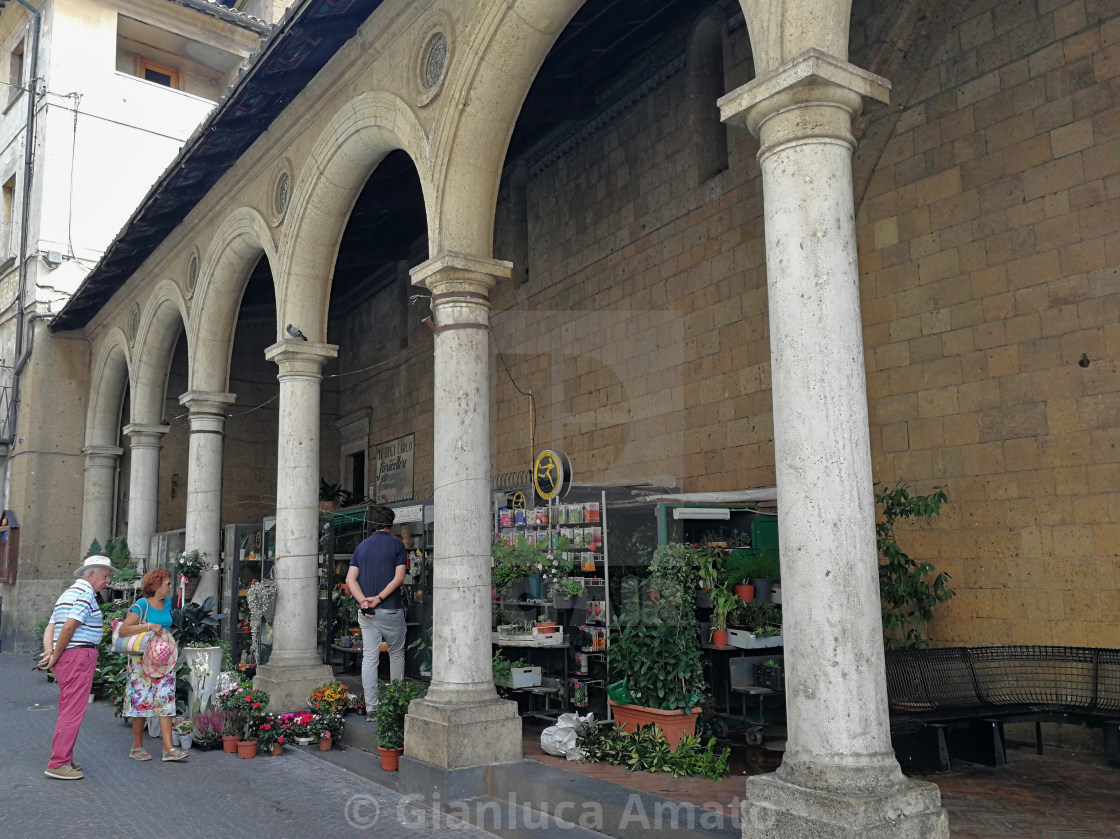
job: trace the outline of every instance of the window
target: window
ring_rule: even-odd
[[[21,91],[23,83],[24,45],[21,40],[11,52],[9,57],[8,92],[8,100],[10,102],[17,98]]]
[[[156,64],[140,58],[138,75],[145,80],[168,87],[178,89],[179,85],[179,75],[177,70]]]
[[[356,499],[363,499],[366,495],[366,489],[365,466],[366,454],[364,450],[353,454],[348,457],[350,467],[349,471],[350,485],[349,489]]]
[[[0,207],[0,260],[6,259],[15,254],[15,237],[14,212],[16,196],[16,182],[14,174],[2,186],[2,207]]]

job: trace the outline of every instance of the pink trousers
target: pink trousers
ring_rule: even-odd
[[[48,769],[72,764],[74,747],[87,707],[97,660],[97,648],[78,648],[64,651],[52,669],[60,688],[57,722],[52,743],[52,752]]]

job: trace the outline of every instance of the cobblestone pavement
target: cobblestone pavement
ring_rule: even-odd
[[[155,757],[150,763],[128,759],[131,731],[104,701],[93,702],[86,714],[74,754],[87,777],[73,782],[44,777],[57,711],[58,687],[33,670],[30,656],[2,652],[0,656],[0,839],[50,839],[74,836],[156,839],[163,837],[209,836],[233,839],[244,837],[278,839],[316,836],[424,839],[437,836],[488,837],[492,835],[418,807],[409,799],[327,762],[299,748],[287,749],[282,756],[240,760],[218,751],[193,753],[181,763],[159,761],[159,740],[147,738],[145,744]]]

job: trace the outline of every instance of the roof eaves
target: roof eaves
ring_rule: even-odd
[[[225,6],[215,0],[169,0],[176,4],[202,12],[250,30],[261,35],[267,35],[274,29],[273,25],[259,18]]]

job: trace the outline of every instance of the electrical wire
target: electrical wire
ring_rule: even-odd
[[[74,187],[74,172],[76,156],[76,148],[79,108],[81,100],[81,92],[72,92],[66,97],[74,99],[72,143],[70,169],[67,229],[69,250],[71,259],[78,259],[74,248],[72,234]]]

